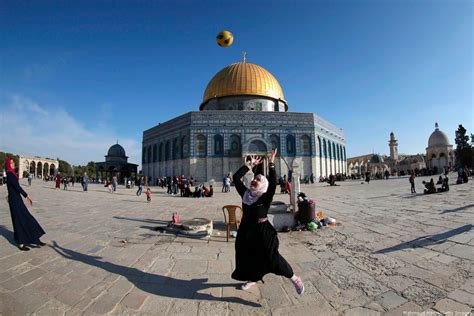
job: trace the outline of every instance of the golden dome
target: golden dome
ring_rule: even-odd
[[[204,105],[211,99],[221,97],[243,95],[251,95],[267,97],[282,101],[285,105],[286,111],[288,108],[287,103],[284,97],[283,92],[278,82],[272,74],[262,67],[252,63],[247,63],[246,61],[232,64],[224,68],[213,77],[209,83],[204,93],[203,101],[199,109],[202,110]]]

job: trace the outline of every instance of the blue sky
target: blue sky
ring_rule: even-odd
[[[473,92],[473,1],[467,1],[238,1],[36,1],[26,2],[2,0],[0,4],[0,125],[3,131],[0,137],[0,150],[65,159],[74,164],[84,164],[91,160],[101,161],[109,146],[117,141],[125,147],[131,162],[140,163],[142,132],[158,123],[199,108],[207,82],[222,68],[241,59],[241,50],[247,50],[247,61],[261,65],[275,76],[282,87],[291,112],[313,112],[345,130],[348,157],[370,153],[388,154],[389,133],[393,130],[398,140],[400,153],[423,153],[436,121],[454,144],[454,131],[460,123],[474,134]],[[215,44],[215,35],[226,28],[236,36],[231,48],[221,48]]]

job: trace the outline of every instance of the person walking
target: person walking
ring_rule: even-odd
[[[243,183],[242,179],[247,172],[262,162],[262,158],[257,156],[250,156],[250,160],[247,165],[242,166],[233,176],[233,180],[237,191],[242,198],[243,217],[237,233],[237,237],[235,247],[236,265],[232,275],[233,280],[245,281],[241,288],[247,290],[264,277],[267,273],[272,273],[286,277],[291,280],[298,294],[304,293],[304,285],[300,278],[294,274],[292,268],[286,260],[280,254],[278,250],[279,246],[279,242],[276,231],[268,220],[267,214],[275,193],[277,181],[274,161],[277,152],[274,148],[270,157],[269,168],[269,179],[260,174],[255,175],[248,190]]]
[[[143,188],[143,179],[144,178],[140,177],[137,182],[138,184],[138,189],[136,193],[137,196],[140,196],[142,192]]]
[[[20,186],[18,176],[15,171],[15,165],[12,158],[8,157],[5,161],[5,169],[7,172],[7,180],[8,200],[13,227],[14,235],[14,239],[21,251],[27,251],[31,249],[24,245],[29,244],[34,244],[38,246],[47,245],[41,241],[40,238],[45,232],[36,220],[30,213],[24,203],[21,197],[22,196],[27,199],[31,206],[33,202],[31,198]]]
[[[117,187],[118,183],[117,181],[117,177],[114,175],[112,179],[112,182],[113,192],[116,192]]]
[[[58,172],[55,177],[55,187],[56,189],[60,189],[61,177],[61,176],[60,172]]]
[[[148,187],[146,191],[147,202],[151,202],[152,192],[150,188]]]
[[[409,179],[409,181],[411,185],[411,193],[416,193],[415,186],[415,175],[413,171]]]
[[[222,188],[221,192],[223,193],[226,192],[226,183],[227,177],[225,174],[222,181]]]
[[[32,173],[28,173],[28,185],[31,186],[32,182],[33,174]]]
[[[231,181],[230,174],[228,174],[225,178],[225,182],[224,180],[225,186],[225,191],[226,193],[231,192]]]
[[[87,175],[87,172],[84,172],[84,174],[82,180],[83,191],[88,191],[88,185],[89,179]]]

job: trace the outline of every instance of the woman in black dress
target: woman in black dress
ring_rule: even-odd
[[[279,243],[276,231],[267,219],[267,214],[275,192],[277,182],[274,161],[276,154],[276,148],[272,152],[269,165],[269,179],[258,173],[251,182],[248,190],[244,185],[241,179],[251,169],[262,162],[262,158],[257,156],[250,156],[250,160],[247,165],[242,166],[233,176],[233,180],[236,188],[243,201],[243,218],[238,230],[235,248],[236,250],[236,269],[232,274],[232,278],[238,280],[246,282],[242,285],[242,290],[247,290],[257,282],[263,278],[267,273],[272,273],[290,278],[298,294],[304,293],[304,286],[300,277],[294,275],[292,268],[284,258],[278,253]]]
[[[14,238],[17,243],[20,250],[27,251],[30,249],[24,245],[27,244],[35,244],[38,246],[43,246],[46,244],[40,241],[40,237],[46,233],[31,214],[30,214],[23,201],[21,195],[27,199],[32,206],[32,200],[21,187],[18,180],[18,176],[15,172],[15,167],[13,159],[10,157],[5,160],[5,169],[7,172],[8,201],[10,209],[14,233]]]

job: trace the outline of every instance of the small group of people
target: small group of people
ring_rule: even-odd
[[[431,178],[429,182],[423,181],[421,182],[424,186],[424,194],[429,194],[449,191],[449,179],[446,174],[444,177],[440,175],[437,182],[435,183],[433,178]],[[412,194],[416,194],[415,182],[415,178],[416,176],[415,172],[412,172],[409,178],[409,182],[411,187],[411,192]],[[437,187],[437,185],[441,185],[441,187]]]
[[[223,177],[223,179],[222,192],[225,193],[231,192],[231,181],[230,174],[228,174]]]
[[[211,185],[208,187],[202,184],[194,186],[194,191],[191,190],[191,186],[187,184],[184,184],[184,187],[182,191],[181,189],[181,197],[192,197],[196,198],[207,197],[212,197],[214,192],[213,190],[213,186]]]
[[[429,194],[443,192],[449,191],[449,180],[447,176],[443,178],[440,174],[438,182],[437,181],[436,185],[432,177],[429,182],[423,181],[422,182],[425,188],[424,189],[424,194]],[[437,187],[437,185],[441,185],[441,187]]]
[[[104,186],[108,188],[109,193],[113,193],[117,191],[118,181],[116,176],[113,176],[112,179],[106,179]]]

